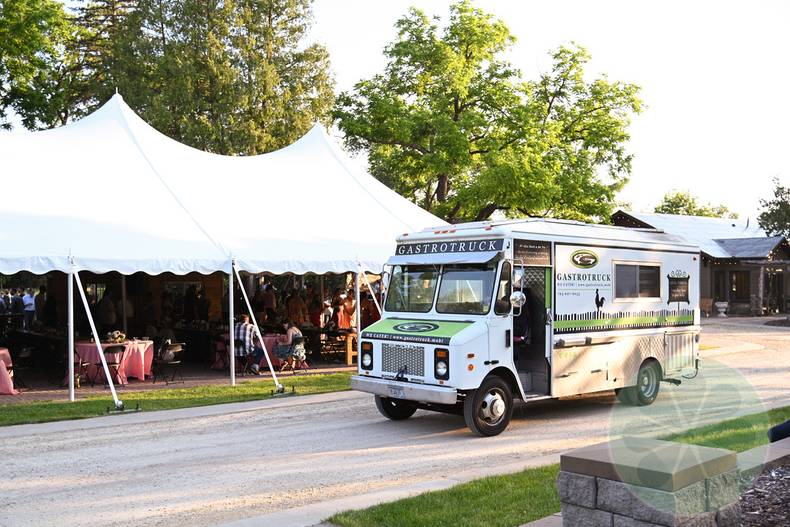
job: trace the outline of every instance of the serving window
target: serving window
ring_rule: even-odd
[[[616,263],[614,275],[615,289],[615,300],[627,300],[645,298],[657,299],[661,297],[661,274],[660,265],[656,264]]]

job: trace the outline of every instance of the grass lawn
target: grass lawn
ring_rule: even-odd
[[[489,477],[462,484],[449,489],[429,493],[356,511],[347,511],[328,518],[330,522],[345,527],[416,527],[426,525],[441,527],[470,526],[515,527],[558,512],[560,507],[555,485],[559,464],[524,470],[514,474]],[[695,429],[664,438],[675,441],[742,451],[767,443],[766,428],[790,418],[790,406],[766,412],[750,415]]]
[[[768,442],[767,435],[767,429],[774,425],[790,419],[790,406],[744,416],[665,437],[664,439],[686,443],[712,447],[724,448],[738,452],[744,451]]]
[[[274,386],[272,382],[259,381],[251,382],[240,382],[235,387],[227,385],[210,385],[187,388],[172,388],[134,392],[126,392],[122,389],[117,393],[127,409],[134,409],[138,402],[143,411],[172,409],[265,399],[270,398]],[[107,395],[99,395],[80,399],[73,403],[58,401],[41,401],[25,403],[0,405],[0,426],[93,417],[105,414],[108,406],[113,407],[112,398],[108,391]],[[302,375],[280,380],[289,392],[294,385],[297,395],[302,395],[349,390],[351,373],[333,373],[329,374]]]
[[[559,511],[559,501],[554,483],[559,469],[559,464],[525,470],[515,474],[488,477],[458,485],[449,489],[432,492],[358,511],[343,512],[330,518],[330,522],[346,527],[373,527],[377,526],[398,527],[426,526],[437,527],[514,527],[543,517]]]

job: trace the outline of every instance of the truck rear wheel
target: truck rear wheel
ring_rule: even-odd
[[[637,385],[635,386],[621,388],[615,390],[618,399],[621,403],[632,406],[647,406],[653,403],[656,399],[659,392],[661,377],[661,367],[655,361],[649,361],[642,364],[637,375]]]
[[[417,406],[415,402],[384,397],[376,395],[375,398],[376,407],[382,415],[392,420],[402,420],[407,419],[413,415],[417,410]]]
[[[476,434],[482,436],[495,436],[502,432],[509,424],[513,410],[513,398],[510,386],[501,377],[493,376],[485,379],[479,388],[468,392],[464,401],[464,418],[467,426]]]
[[[658,363],[651,361],[645,363],[641,366],[637,376],[636,397],[636,403],[640,406],[646,406],[652,404],[656,399],[659,393],[661,378],[662,377],[661,368]]]

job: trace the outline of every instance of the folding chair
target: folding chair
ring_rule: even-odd
[[[121,382],[120,375],[120,366],[123,362],[123,360],[126,350],[126,345],[122,344],[116,344],[104,348],[103,353],[109,371],[111,376],[113,375],[113,370],[119,385],[123,386],[125,383]],[[99,376],[103,371],[103,367],[101,362],[94,364],[97,370],[92,382],[92,386],[95,386],[95,383]]]
[[[235,366],[238,371],[240,376],[243,376],[248,373],[254,375],[252,368],[254,361],[252,354],[246,354],[241,356],[237,354],[235,356]],[[244,341],[235,338],[234,343],[235,350],[240,350],[244,348]]]
[[[179,382],[183,383],[184,379],[181,371],[182,355],[185,347],[185,343],[165,343],[160,351],[154,361],[155,367],[152,372],[152,383],[156,382],[157,375],[160,374],[165,378],[166,385],[172,383]],[[168,366],[171,371],[171,377],[168,381],[165,370]],[[180,377],[180,381],[175,381],[176,374]]]
[[[90,366],[90,362],[85,362],[76,350],[74,353],[74,384],[75,388],[80,388],[81,384],[81,380],[84,376],[88,380],[88,366]]]
[[[9,374],[13,379],[14,388],[22,388],[27,389],[28,387],[24,380],[24,374],[20,375],[20,372],[26,372],[30,370],[32,365],[33,348],[29,347],[22,347],[17,355],[12,354],[12,366],[7,366],[6,368]]]

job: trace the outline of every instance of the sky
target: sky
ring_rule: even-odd
[[[587,68],[591,79],[604,73],[611,79],[638,84],[647,109],[633,119],[629,149],[634,156],[631,179],[618,198],[640,211],[651,211],[667,190],[688,190],[706,202],[725,205],[745,218],[757,216],[760,199],[772,196],[772,177],[790,185],[790,159],[788,153],[790,113],[788,52],[790,48],[790,2],[774,1],[711,2],[698,0],[649,2],[596,0],[592,1],[477,0],[474,4],[504,20],[518,40],[507,58],[530,80],[550,68],[549,51],[572,41],[586,47],[593,57]],[[446,18],[450,0],[315,0],[311,39],[323,43],[329,50],[338,91],[350,90],[357,81],[375,74],[384,67],[383,47],[395,38],[394,22],[412,6]]]

